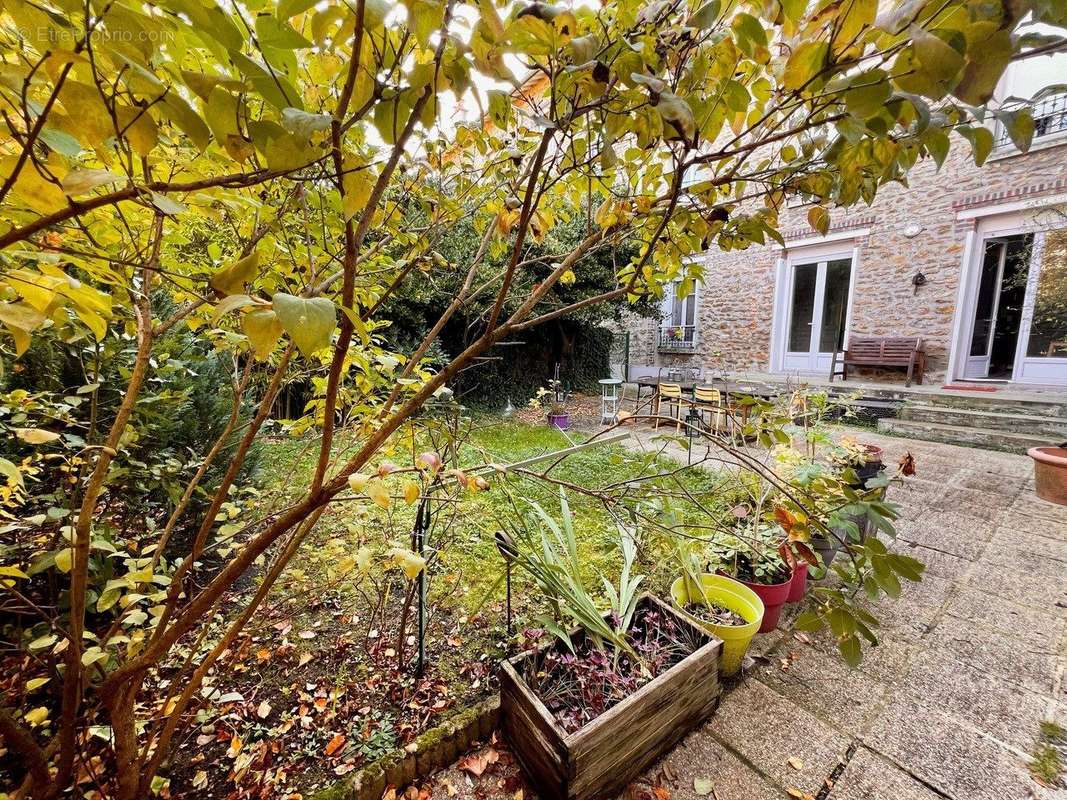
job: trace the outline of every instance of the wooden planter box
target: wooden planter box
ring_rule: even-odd
[[[502,726],[513,750],[538,791],[552,800],[584,800],[613,797],[715,711],[720,696],[719,665],[722,642],[689,622],[669,606],[648,593],[642,597],[639,608],[651,606],[674,619],[678,625],[691,631],[706,644],[574,733],[567,733],[521,677],[521,663],[535,654],[531,650],[502,662],[500,681]]]

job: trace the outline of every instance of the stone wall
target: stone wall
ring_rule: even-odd
[[[945,380],[963,251],[969,224],[955,220],[960,209],[1067,191],[1067,146],[1060,145],[990,161],[983,168],[975,168],[967,144],[957,141],[939,172],[931,160],[918,163],[909,177],[910,187],[895,185],[884,187],[873,205],[833,211],[831,232],[868,229],[870,233],[854,241],[859,248],[850,330],[857,334],[923,336],[928,354],[928,383]],[[658,352],[655,320],[630,320],[626,327],[631,332],[630,365],[648,368],[677,363],[731,371],[769,372],[775,272],[781,250],[770,247],[755,247],[739,252],[705,254],[706,268],[698,306],[700,324],[698,346],[691,355]],[[815,236],[806,221],[806,205],[784,211],[781,229],[788,242]],[[917,289],[911,280],[920,271],[928,282]],[[910,238],[904,235],[906,227],[921,225],[921,232]],[[900,381],[899,374],[887,373],[884,378]]]

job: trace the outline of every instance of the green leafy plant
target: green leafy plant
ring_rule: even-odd
[[[617,655],[624,653],[639,660],[626,637],[640,596],[637,592],[645,576],[632,574],[637,548],[633,532],[619,526],[620,547],[623,563],[618,585],[614,585],[603,576],[599,576],[610,601],[610,613],[605,620],[605,612],[599,608],[583,577],[571,512],[562,488],[560,494],[560,519],[559,523],[537,503],[531,503],[538,532],[537,540],[519,551],[515,562],[532,577],[553,611],[553,616],[539,618],[542,625],[574,652],[575,648],[566,625],[578,624],[599,649],[609,644]]]

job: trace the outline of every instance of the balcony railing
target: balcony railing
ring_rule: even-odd
[[[1037,102],[1032,104],[1032,113],[1035,125],[1033,141],[1036,142],[1043,138],[1062,133],[1067,133],[1067,91],[1048,96]],[[1011,146],[1011,141],[1006,128],[1003,124],[997,124],[995,146],[999,148]],[[1022,107],[1022,103],[1015,107]]]
[[[663,325],[659,331],[659,348],[663,349],[686,350],[691,350],[696,347],[696,325]]]

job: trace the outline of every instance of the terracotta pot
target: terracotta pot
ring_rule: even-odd
[[[1056,504],[1067,505],[1067,445],[1058,447],[1038,447],[1032,448],[1027,452],[1034,462],[1036,493],[1039,498]]]
[[[796,603],[802,601],[806,592],[808,570],[809,564],[804,561],[799,561],[790,581],[790,587],[786,602],[791,603]]]
[[[567,430],[569,426],[569,413],[555,414],[550,413],[548,416],[548,421],[550,425],[561,430]]]
[[[792,576],[781,583],[771,585],[752,583],[742,580],[738,581],[751,589],[762,600],[765,610],[763,620],[758,632],[767,633],[776,629],[780,619],[782,608],[788,598],[792,584]]]

